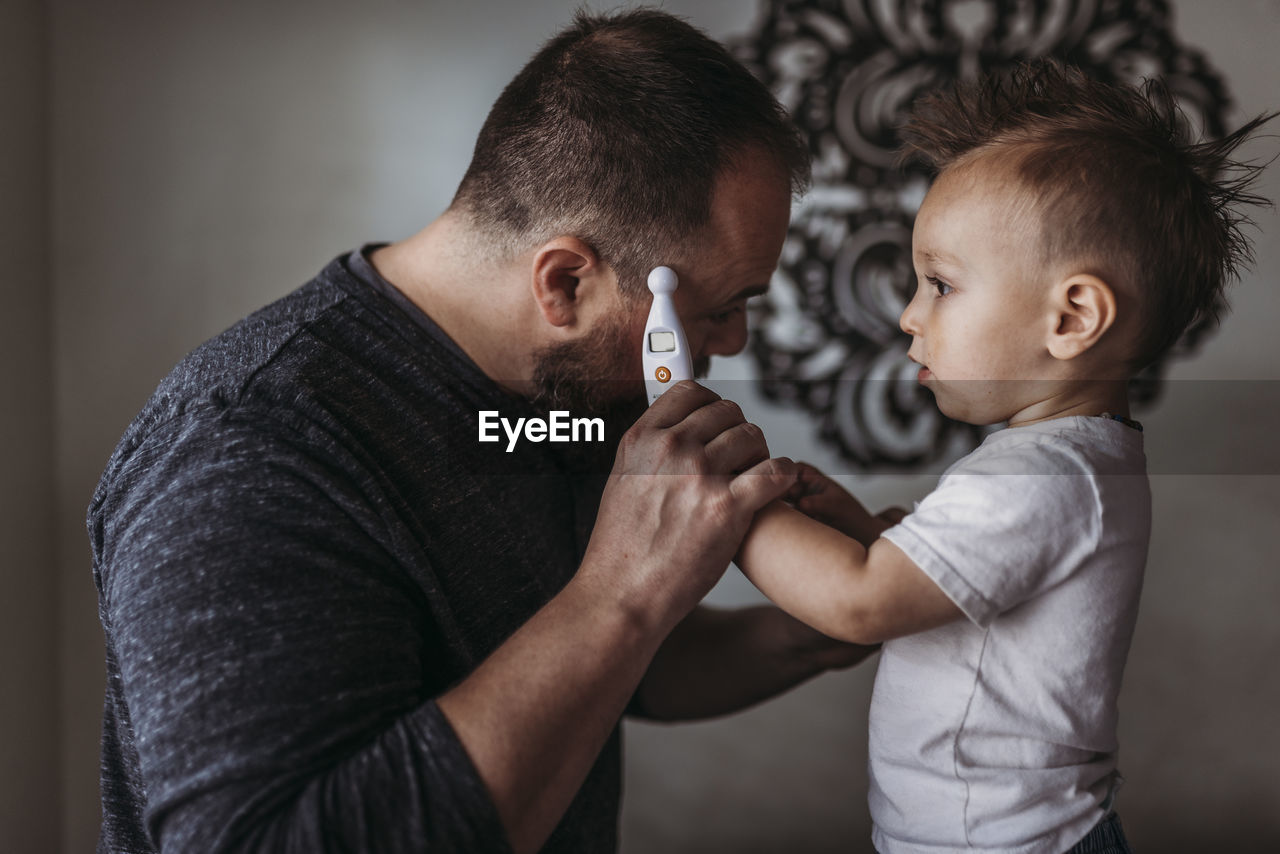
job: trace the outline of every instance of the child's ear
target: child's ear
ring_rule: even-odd
[[[1053,329],[1049,337],[1048,350],[1054,358],[1062,360],[1072,359],[1094,346],[1116,321],[1117,305],[1114,291],[1101,279],[1091,274],[1075,274],[1059,283],[1054,290],[1051,306],[1054,316]]]

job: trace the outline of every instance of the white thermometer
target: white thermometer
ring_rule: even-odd
[[[645,330],[643,352],[643,365],[648,401],[650,405],[665,391],[679,381],[694,378],[688,343],[675,309],[672,296],[678,286],[678,279],[674,271],[663,265],[652,270],[647,281],[653,299]]]

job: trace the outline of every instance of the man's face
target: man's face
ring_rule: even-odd
[[[695,250],[685,258],[659,260],[676,270],[680,283],[674,299],[689,345],[696,375],[705,377],[712,355],[735,355],[745,347],[747,332],[745,306],[748,298],[765,292],[778,261],[790,217],[790,185],[787,175],[766,156],[757,154],[740,157],[741,164],[719,177],[713,193],[710,219]],[[603,410],[611,401],[644,396],[641,350],[651,299],[626,300],[620,297],[618,311],[579,341],[549,347],[536,356],[535,379],[543,405],[556,400],[557,407],[586,412]]]
[[[1009,211],[1017,206],[1017,194],[994,180],[989,167],[976,164],[939,175],[919,211],[913,234],[913,261],[917,277],[917,291],[900,318],[901,329],[914,337],[908,355],[922,366],[918,380],[933,393],[942,412],[952,418],[972,424],[991,424],[1016,418],[1017,413],[1036,402],[1044,391],[1049,289],[1041,282],[1032,245],[1038,240],[1030,228],[1016,224]]]
[[[767,291],[779,258],[789,222],[791,198],[789,178],[768,156],[751,153],[720,177],[714,188],[711,219],[689,258],[672,260],[680,282],[673,299],[684,327],[698,376],[706,374],[712,356],[730,356],[741,352],[747,341],[746,301]],[[646,298],[631,340],[638,371],[643,329],[650,303]]]

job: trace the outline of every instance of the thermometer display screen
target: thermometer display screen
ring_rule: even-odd
[[[676,337],[674,332],[666,331],[654,331],[649,333],[649,348],[652,353],[659,353],[674,352],[676,349]]]

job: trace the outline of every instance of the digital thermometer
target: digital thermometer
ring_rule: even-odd
[[[691,357],[686,337],[677,315],[672,296],[678,286],[678,279],[674,271],[664,265],[651,270],[647,282],[653,299],[645,330],[642,358],[648,401],[650,405],[664,392],[679,381],[694,378]]]

